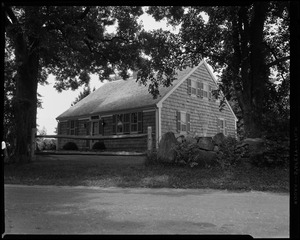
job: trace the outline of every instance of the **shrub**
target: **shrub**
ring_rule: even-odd
[[[219,145],[219,153],[217,159],[218,162],[222,169],[225,169],[236,166],[240,161],[240,153],[239,155],[236,151],[236,149],[238,142],[234,137],[229,136],[225,138],[221,145]]]
[[[273,167],[286,166],[286,168],[289,164],[289,141],[285,139],[282,139],[279,138],[275,139],[265,139],[266,149],[263,153],[264,154],[250,156],[250,163],[255,166],[260,167]]]
[[[197,160],[198,160],[200,153],[201,152],[199,146],[198,147],[197,143],[190,143],[186,141],[181,143],[176,144],[174,148],[175,152],[175,164],[182,165],[188,165],[191,167],[197,166],[198,164]]]
[[[36,147],[37,145],[37,151],[44,150],[56,150],[56,140],[54,139],[41,138],[43,139],[38,139],[37,142]]]
[[[149,154],[147,154],[145,164],[147,166],[160,164],[160,161],[158,159],[157,152],[153,152]]]
[[[63,150],[78,150],[78,149],[77,145],[73,142],[68,142],[63,146]]]
[[[103,143],[105,142],[101,142],[99,141],[95,143],[92,147],[93,150],[105,150],[106,148],[105,144]]]

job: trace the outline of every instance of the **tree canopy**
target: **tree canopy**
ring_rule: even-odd
[[[195,62],[203,56],[220,75],[221,89],[225,94],[226,98],[236,103],[236,110],[244,122],[246,135],[256,137],[261,135],[263,128],[270,119],[266,114],[271,112],[279,117],[284,113],[284,117],[288,119],[289,115],[289,99],[290,31],[290,10],[289,2],[256,2],[246,3],[239,6],[213,6],[173,7],[151,6],[148,11],[158,20],[167,19],[171,25],[181,25],[178,36],[181,49],[181,54]],[[208,17],[206,21],[204,14]]]
[[[159,93],[159,87],[171,85],[176,76],[174,70],[196,65],[204,58],[220,73],[221,87],[226,97],[236,103],[236,109],[240,110],[248,136],[259,137],[262,127],[261,120],[266,109],[286,110],[286,106],[279,104],[278,95],[282,95],[288,104],[289,71],[289,2],[252,2],[239,6],[194,6],[190,7],[176,6],[150,6],[146,11],[157,20],[166,19],[172,26],[181,26],[178,35],[161,29],[146,32],[138,21],[144,10],[141,6],[14,6],[4,5],[5,21],[6,67],[11,64],[6,73],[6,87],[15,86],[13,100],[15,123],[19,129],[16,135],[16,154],[20,160],[28,161],[29,156],[28,145],[30,141],[31,128],[36,127],[37,89],[38,83],[45,82],[49,73],[56,75],[55,87],[59,91],[76,88],[89,82],[88,74],[97,73],[100,80],[108,79],[111,74],[118,73],[124,80],[130,76],[128,70],[138,71],[138,81],[148,86],[149,91],[155,98]],[[107,28],[116,25],[115,32],[109,32]],[[277,85],[270,83],[271,78],[276,80]],[[203,12],[208,16],[208,20],[203,18]]]

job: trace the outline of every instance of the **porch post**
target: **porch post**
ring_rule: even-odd
[[[147,153],[150,154],[152,153],[152,142],[153,144],[152,137],[152,127],[150,126],[148,126],[147,133],[148,133],[147,140]]]

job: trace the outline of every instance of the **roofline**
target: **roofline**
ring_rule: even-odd
[[[161,106],[164,100],[170,96],[186,79],[193,73],[194,73],[195,70],[203,64],[204,60],[204,59],[195,67],[184,77],[174,86],[175,87],[171,89],[156,105],[159,106]]]
[[[205,62],[207,61],[204,61],[204,64],[208,70],[209,73],[216,85],[218,86],[218,84],[215,78],[215,77],[212,72],[208,66],[209,65]],[[225,102],[226,102],[230,110],[234,116],[236,121],[238,121],[238,119],[235,114],[226,98],[225,97]],[[221,91],[221,92],[223,95],[225,94]]]
[[[130,111],[135,111],[146,110],[155,109],[157,108],[156,104],[150,104],[152,105],[148,105],[136,108],[131,108],[116,110],[111,111],[97,112],[89,114],[75,116],[73,117],[60,117],[62,118],[57,117],[56,120],[62,121],[63,120],[68,120],[72,119],[85,118],[83,117],[89,118],[90,116],[97,115],[108,115],[118,113],[122,113]]]

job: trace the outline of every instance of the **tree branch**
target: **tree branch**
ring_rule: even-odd
[[[290,56],[286,56],[278,59],[275,55],[275,54],[272,53],[276,60],[268,64],[267,67],[271,67],[278,64],[282,62],[284,62],[290,59]]]
[[[12,23],[14,24],[18,23],[18,21],[12,9],[10,8],[12,7],[5,6],[4,8],[6,13],[11,20]]]
[[[89,6],[85,8],[84,12],[79,15],[78,19],[81,20],[86,17],[86,16],[89,12],[90,11],[90,7]]]

